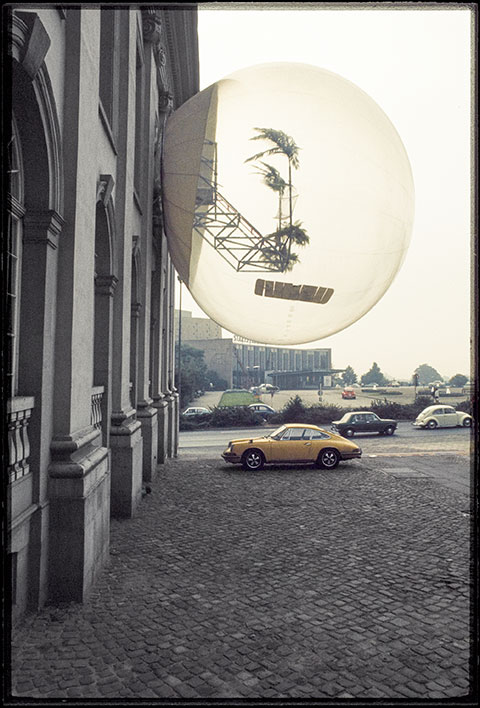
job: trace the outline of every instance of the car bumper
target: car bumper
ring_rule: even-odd
[[[412,426],[414,427],[421,428],[425,427],[425,423],[422,423],[412,422]]]
[[[341,460],[357,459],[361,457],[362,455],[362,451],[363,450],[359,449],[355,451],[345,452],[341,453]]]
[[[233,463],[240,463],[241,461],[241,457],[235,453],[225,451],[221,456],[226,462]]]

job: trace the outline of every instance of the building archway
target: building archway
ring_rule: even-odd
[[[94,303],[94,346],[92,408],[92,423],[102,431],[102,446],[110,448],[110,424],[112,409],[112,357],[113,335],[113,298],[117,282],[116,269],[113,203],[106,189],[105,180],[101,178],[98,191],[98,199],[96,204],[95,237]]]
[[[9,401],[10,455],[9,466],[15,474],[8,491],[10,500],[9,539],[12,575],[15,579],[13,617],[20,616],[28,609],[34,609],[45,604],[48,592],[48,528],[49,524],[48,469],[53,428],[53,394],[56,312],[57,246],[63,223],[63,167],[59,124],[52,87],[44,59],[50,43],[48,33],[36,13],[11,10],[9,45],[12,97],[12,131],[10,137],[13,175],[9,200],[11,246],[16,245],[9,253],[9,267],[15,259],[15,343],[12,349]]]

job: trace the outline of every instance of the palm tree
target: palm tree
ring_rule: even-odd
[[[282,200],[287,184],[280,174],[280,173],[275,167],[264,162],[260,162],[264,167],[258,167],[257,173],[263,175],[264,179],[263,180],[266,185],[279,194],[279,229],[282,229]]]
[[[244,162],[248,162],[259,159],[267,155],[282,154],[288,158],[288,173],[289,177],[288,181],[289,191],[289,206],[290,226],[293,222],[292,187],[292,178],[291,180],[292,167],[298,170],[299,164],[298,154],[300,149],[292,138],[282,131],[269,128],[254,128],[259,134],[252,137],[251,140],[267,140],[273,143],[273,147],[269,148],[250,157]]]
[[[274,145],[246,159],[245,163],[258,160],[266,155],[282,154],[288,158],[288,182],[285,181],[276,168],[265,162],[261,162],[262,167],[257,165],[258,173],[263,175],[264,183],[279,194],[279,224],[276,232],[270,234],[265,238],[274,238],[276,245],[276,249],[270,246],[262,248],[262,253],[265,259],[281,267],[282,271],[291,270],[298,261],[298,255],[291,253],[291,245],[292,241],[298,245],[303,246],[309,242],[309,238],[305,230],[301,226],[300,222],[293,223],[293,201],[292,168],[298,169],[299,165],[298,153],[300,149],[296,144],[293,138],[281,131],[269,128],[254,128],[259,133],[250,139],[257,140],[261,139],[270,141]],[[282,227],[282,198],[287,186],[289,190],[289,226]]]

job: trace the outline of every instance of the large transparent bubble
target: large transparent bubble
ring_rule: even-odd
[[[414,207],[414,190],[410,165],[402,141],[387,116],[372,99],[354,84],[331,72],[310,65],[284,63],[255,66],[237,72],[205,89],[180,107],[167,121],[163,165],[163,200],[165,227],[174,265],[196,302],[209,317],[231,332],[259,343],[282,345],[302,344],[320,339],[348,327],[369,311],[387,290],[405,258],[410,239]]]

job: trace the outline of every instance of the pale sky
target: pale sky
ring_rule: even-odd
[[[310,64],[336,73],[357,85],[378,103],[398,131],[411,163],[415,188],[415,216],[411,242],[404,264],[382,299],[362,318],[339,333],[303,346],[331,348],[333,367],[343,368],[350,364],[360,377],[376,361],[385,375],[409,380],[417,367],[426,362],[447,378],[459,372],[470,376],[472,295],[471,290],[471,135],[471,25],[473,14],[467,5],[432,4],[404,5],[398,3],[388,10],[369,3],[333,7],[329,4],[281,3],[282,9],[255,9],[256,3],[199,4],[200,89],[204,88],[235,71],[257,64],[288,61]],[[198,317],[204,314],[183,287],[181,308]]]

